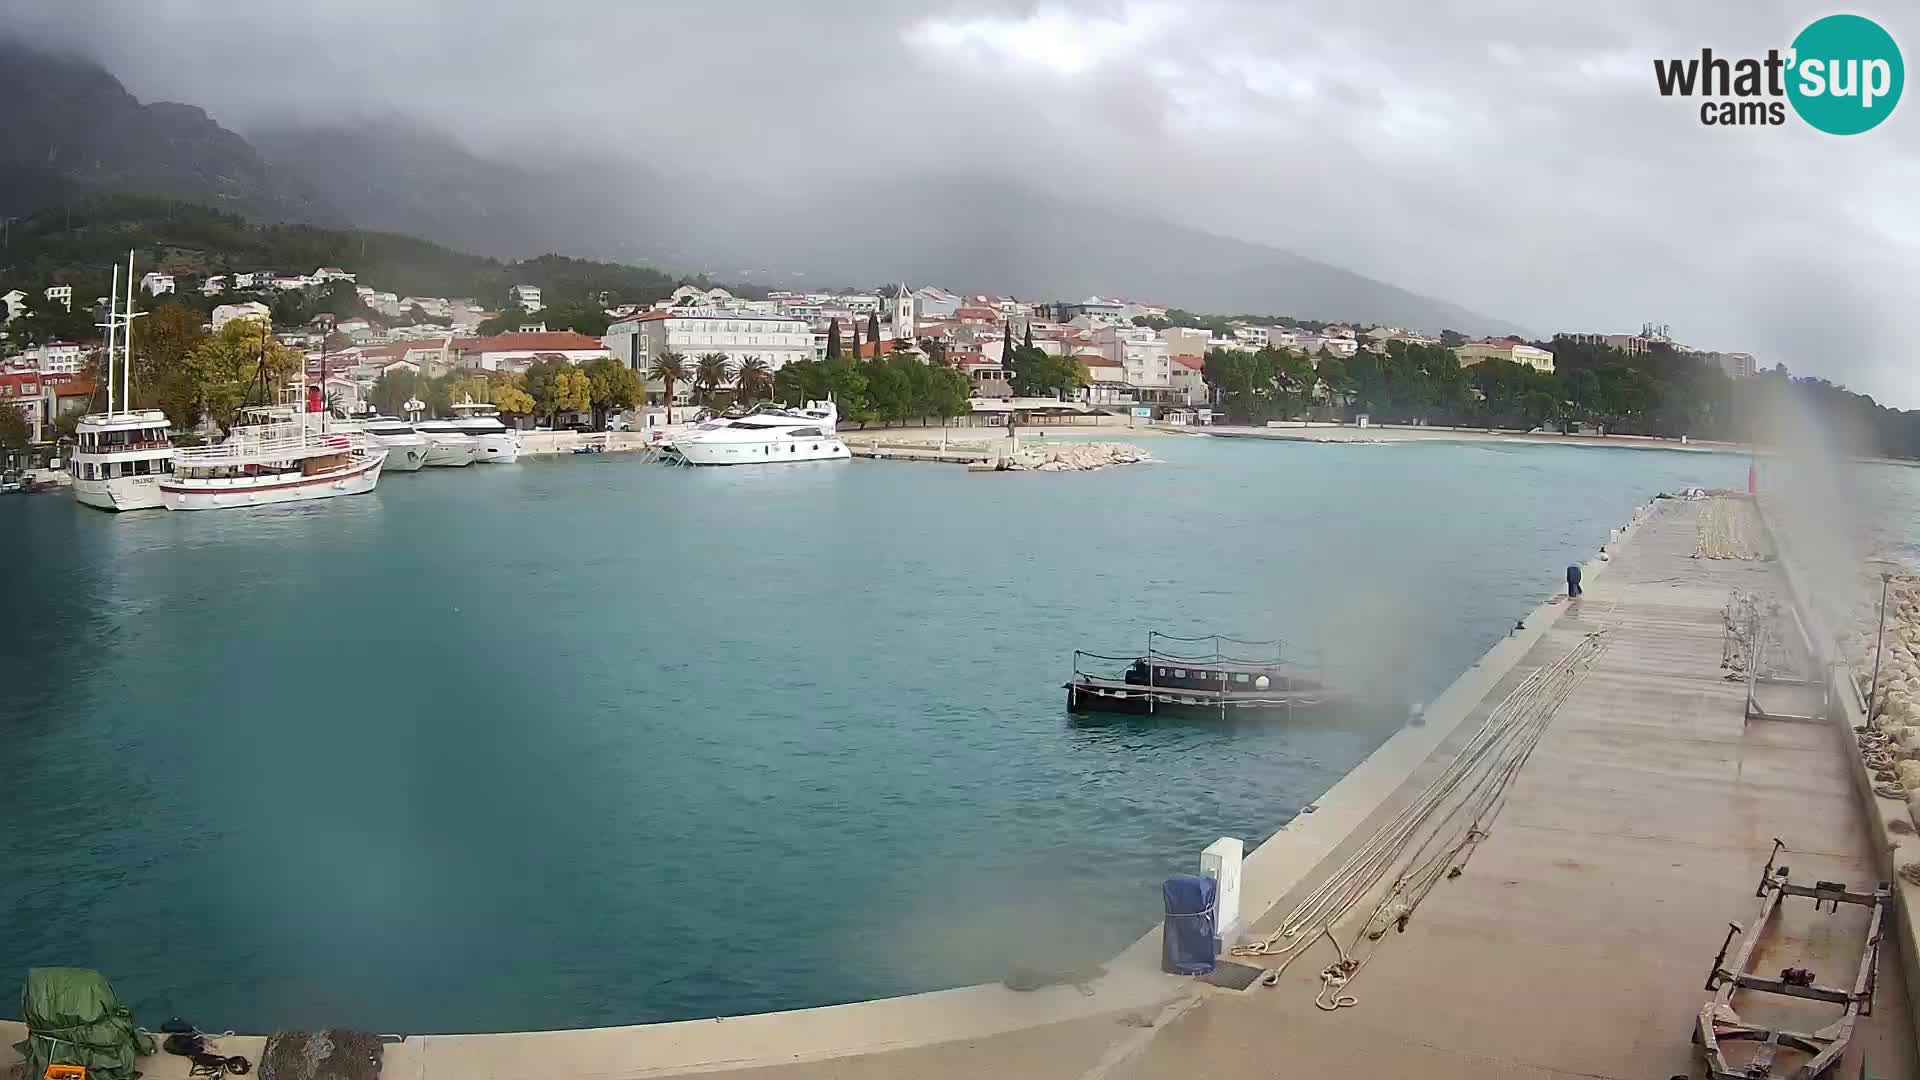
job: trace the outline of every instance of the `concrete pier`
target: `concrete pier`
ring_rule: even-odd
[[[1753,918],[1756,880],[1777,835],[1796,880],[1831,879],[1862,886],[1883,875],[1856,788],[1845,733],[1833,724],[1744,719],[1744,686],[1721,669],[1722,611],[1732,587],[1788,592],[1776,563],[1692,558],[1700,503],[1663,500],[1624,532],[1609,561],[1586,563],[1584,597],[1546,602],[1426,708],[1422,725],[1404,729],[1247,857],[1242,887],[1250,937],[1262,936],[1376,829],[1416,796],[1514,686],[1604,629],[1609,644],[1555,715],[1462,875],[1437,885],[1400,933],[1388,932],[1350,987],[1356,1006],[1325,1013],[1313,1004],[1331,949],[1321,944],[1272,987],[1237,991],[1158,974],[1158,931],[1145,935],[1084,989],[1058,985],[1026,993],[988,986],[783,1014],[584,1031],[411,1038],[389,1047],[386,1076],[435,1080],[568,1076],[639,1077],[747,1072],[766,1079],[1014,1076],[1109,1080],[1156,1077],[1603,1078],[1645,1080],[1704,1075],[1690,1036],[1709,968],[1729,923]],[[1761,967],[1809,966],[1826,982],[1849,982],[1865,920],[1859,908],[1815,915],[1808,900],[1785,905]],[[1875,1078],[1916,1077],[1914,1041],[1900,948],[1882,949],[1878,1000],[1835,1077],[1859,1077],[1863,1051]],[[1831,1005],[1749,1011],[1763,1020],[1833,1016]],[[159,1058],[147,1066],[151,1078],[185,1076],[185,1061]],[[258,1057],[258,1040],[230,1039],[224,1051]],[[1369,903],[1335,931],[1349,941]],[[20,1038],[19,1025],[0,1023],[0,1043]]]

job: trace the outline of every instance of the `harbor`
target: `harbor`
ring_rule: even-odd
[[[1106,1078],[1243,1074],[1248,1062],[1272,1060],[1317,1076],[1704,1076],[1694,1033],[1728,922],[1752,921],[1757,880],[1790,863],[1793,879],[1868,887],[1888,874],[1881,828],[1855,784],[1851,733],[1837,720],[1750,719],[1744,680],[1726,669],[1728,594],[1739,588],[1795,596],[1786,562],[1696,558],[1704,500],[1661,499],[1636,515],[1601,559],[1586,562],[1582,597],[1543,602],[1396,733],[1251,852],[1242,871],[1243,945],[1267,941],[1383,827],[1402,814],[1519,689],[1564,674],[1570,657],[1585,667],[1565,688],[1460,874],[1439,882],[1399,928],[1365,940],[1365,911],[1328,926],[1362,963],[1339,987],[1344,1008],[1316,1008],[1335,949],[1312,939],[1275,985],[1225,986],[1161,974],[1158,929],[1101,965],[1026,991],[995,984],[827,1008],[709,1021],[522,1034],[408,1037],[388,1043],[385,1076],[526,1078],[556,1069],[635,1077],[751,1070],[769,1075],[1048,1075]],[[1838,1075],[1915,1076],[1907,983],[1912,937],[1904,911],[1915,885],[1899,882],[1901,917],[1879,957],[1872,1009],[1850,1034]],[[1782,904],[1761,967],[1812,971],[1821,982],[1851,982],[1867,923],[1861,910],[1816,911],[1812,900]],[[1814,1022],[1821,1006],[1787,999],[1770,1023]],[[1270,960],[1224,954],[1221,969],[1271,970]],[[259,1039],[225,1039],[222,1052],[258,1054]]]

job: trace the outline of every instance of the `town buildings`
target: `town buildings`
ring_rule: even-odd
[[[1549,351],[1523,343],[1511,338],[1502,338],[1485,341],[1469,342],[1453,350],[1463,368],[1489,360],[1504,360],[1525,366],[1539,372],[1550,374],[1554,371],[1553,354]]]
[[[688,358],[690,362],[707,353],[724,353],[734,365],[749,357],[759,357],[772,372],[792,362],[815,359],[815,340],[812,326],[803,320],[779,315],[752,314],[709,306],[689,306],[642,313],[611,324],[602,341],[611,354],[636,370],[645,371],[662,352],[672,351]],[[843,341],[851,345],[850,335],[843,335]]]
[[[229,323],[236,320],[251,320],[263,323],[271,323],[271,309],[264,304],[256,301],[246,301],[241,303],[215,306],[211,314],[211,329],[217,333]]]
[[[62,310],[70,313],[72,309],[72,285],[55,285],[44,289],[44,297],[50,303],[56,303],[60,305]]]
[[[155,297],[176,292],[174,275],[157,271],[152,271],[143,275],[140,284],[140,290]]]
[[[529,314],[539,311],[543,306],[542,291],[540,287],[528,284],[514,285],[510,290],[510,299],[521,306]]]
[[[609,357],[612,353],[603,340],[570,331],[510,333],[485,337],[453,339],[445,348],[453,366],[487,371],[522,372],[536,360],[555,357],[578,364]]]
[[[76,342],[53,341],[26,351],[22,356],[32,363],[39,374],[53,376],[68,376],[80,374],[86,368],[86,349]]]

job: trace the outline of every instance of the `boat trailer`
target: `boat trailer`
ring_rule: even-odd
[[[1787,866],[1774,866],[1785,844],[1777,838],[1754,895],[1762,900],[1757,917],[1746,929],[1732,922],[1704,987],[1715,995],[1701,1008],[1693,1038],[1703,1048],[1712,1080],[1760,1080],[1774,1077],[1775,1058],[1783,1048],[1810,1056],[1790,1072],[1777,1074],[1794,1080],[1816,1080],[1835,1068],[1847,1047],[1859,1018],[1872,1015],[1878,954],[1892,897],[1890,881],[1877,882],[1872,892],[1857,892],[1840,882],[1818,881],[1811,886],[1792,883]],[[1787,967],[1774,978],[1748,972],[1748,966],[1782,901],[1789,896],[1813,898],[1816,910],[1838,911],[1841,904],[1866,906],[1871,912],[1857,975],[1851,989],[1820,985],[1810,969]],[[1811,1033],[1764,1027],[1746,1023],[1732,1007],[1732,998],[1739,991],[1766,993],[1843,1006],[1841,1016]],[[1737,1067],[1728,1061],[1722,1044],[1733,1040],[1760,1043],[1746,1064]],[[1738,937],[1738,946],[1730,966],[1726,956]]]

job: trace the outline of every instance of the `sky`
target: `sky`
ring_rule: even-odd
[[[829,182],[889,167],[999,171],[1060,195],[1097,200],[1316,258],[1549,334],[1561,330],[1631,332],[1652,321],[1696,348],[1747,351],[1912,409],[1920,406],[1908,290],[1920,268],[1920,101],[1904,103],[1876,130],[1852,137],[1825,136],[1790,116],[1784,127],[1706,128],[1694,102],[1658,96],[1651,62],[1658,57],[1763,55],[1833,8],[1769,2],[1439,5],[1413,0],[993,3],[739,0],[723,5],[586,0],[504,4],[488,0],[330,0],[322,5],[0,0],[5,23],[31,40],[94,55],[141,98],[190,101],[241,132],[292,122],[394,115],[448,130],[477,150],[547,146],[733,176],[770,175],[780,183]],[[1877,20],[1901,44],[1920,49],[1920,8],[1874,5],[1845,9]]]

